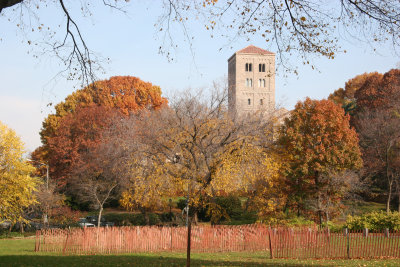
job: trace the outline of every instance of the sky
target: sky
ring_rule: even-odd
[[[104,65],[105,71],[98,75],[101,80],[118,75],[131,75],[160,86],[164,95],[170,96],[179,91],[188,88],[205,88],[214,81],[227,76],[227,59],[237,51],[251,44],[266,49],[265,41],[255,37],[248,40],[244,38],[228,44],[227,39],[215,35],[213,39],[199,22],[191,22],[189,30],[194,36],[192,51],[179,33],[179,28],[172,28],[177,33],[174,41],[179,47],[172,51],[174,60],[170,62],[165,56],[158,53],[162,39],[155,25],[162,8],[158,1],[132,1],[126,7],[127,14],[96,5],[92,7],[93,15],[82,18],[78,12],[74,13],[88,46],[94,51],[110,61]],[[14,14],[26,13],[24,9],[6,9],[0,16],[0,121],[13,128],[22,139],[28,152],[41,145],[39,134],[43,120],[49,114],[54,112],[53,106],[80,87],[77,81],[68,81],[63,77],[54,78],[61,68],[59,61],[28,45],[28,40],[41,40],[40,36],[27,30],[22,31],[16,26],[19,22]],[[333,60],[318,57],[312,62],[318,67],[318,71],[302,65],[296,53],[289,61],[294,65],[299,66],[298,75],[290,74],[285,78],[283,68],[278,68],[276,79],[276,99],[278,105],[292,109],[297,102],[309,97],[315,99],[325,98],[336,89],[343,87],[346,81],[359,74],[376,71],[383,73],[399,66],[400,59],[395,55],[390,44],[379,46],[375,52],[366,43],[342,41],[341,45],[348,51],[344,54],[340,54]],[[55,6],[48,5],[35,11],[41,22],[56,29],[58,24],[63,22],[63,17]]]

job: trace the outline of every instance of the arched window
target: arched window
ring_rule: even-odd
[[[249,86],[252,87],[253,86],[252,83],[252,79],[250,77],[249,82]]]
[[[249,97],[248,101],[248,105],[251,105],[251,99]]]
[[[265,64],[259,64],[259,72],[265,72]]]
[[[252,63],[249,63],[249,72],[252,72]]]
[[[258,81],[258,87],[261,87],[262,81],[260,78]]]
[[[249,70],[249,65],[247,62],[245,65],[245,71],[248,72]]]
[[[266,87],[266,82],[264,78],[262,81],[262,87]]]

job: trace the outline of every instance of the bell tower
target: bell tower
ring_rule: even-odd
[[[275,108],[275,54],[266,50],[251,45],[234,53],[228,60],[228,92],[229,112],[240,116],[245,114],[257,112],[257,111],[272,112]]]

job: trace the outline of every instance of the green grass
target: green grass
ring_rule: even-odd
[[[64,256],[52,253],[36,253],[33,251],[34,245],[34,239],[4,239],[0,241],[0,266],[147,266],[185,266],[186,261],[184,253],[144,253],[132,254],[110,255],[76,256]],[[301,266],[400,266],[400,259],[384,260],[289,260],[277,259],[271,260],[264,252],[247,253],[200,253],[192,254],[192,266],[241,266],[245,267],[256,266],[290,266],[294,267]]]

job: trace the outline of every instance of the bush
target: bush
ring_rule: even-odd
[[[307,219],[303,217],[293,216],[295,217],[290,217],[283,214],[279,215],[279,213],[277,216],[268,218],[262,222],[266,224],[273,226],[279,226],[296,227],[311,226],[315,226],[315,222]]]
[[[104,219],[108,222],[112,222],[117,226],[141,226],[146,225],[146,221],[145,216],[141,213],[136,214],[126,213],[111,213],[103,215]],[[148,215],[149,221],[149,225],[156,225],[160,223],[161,221],[158,215],[158,214],[153,213],[149,213]]]
[[[393,212],[387,213],[383,211],[378,212],[376,211],[359,216],[348,216],[346,223],[346,227],[352,230],[361,230],[367,228],[372,231],[379,231],[383,230],[387,228],[391,230],[400,230],[400,212]]]
[[[218,197],[215,199],[215,203],[225,210],[226,214],[228,214],[231,219],[240,219],[242,215],[243,212],[240,199],[238,197],[232,196],[229,196],[225,197]],[[224,219],[229,219],[227,218],[226,218]]]
[[[322,225],[323,228],[329,228],[331,232],[337,232],[335,233],[341,232],[345,227],[346,229],[346,225],[344,224],[338,224],[334,223],[331,221],[327,222],[324,222]]]

